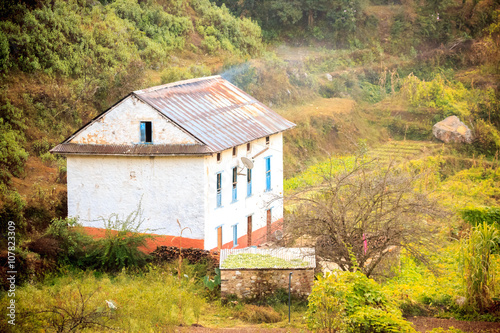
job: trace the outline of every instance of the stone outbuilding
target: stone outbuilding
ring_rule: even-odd
[[[226,298],[230,295],[234,295],[241,299],[250,299],[268,297],[279,289],[284,289],[288,290],[290,274],[291,272],[291,294],[304,298],[310,294],[314,281],[314,272],[316,267],[315,252],[314,248],[287,248],[261,249],[252,247],[243,249],[227,249],[221,251],[220,260],[221,288],[221,297]],[[254,261],[251,256],[257,256]]]

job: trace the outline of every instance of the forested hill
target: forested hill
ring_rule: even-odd
[[[324,98],[325,109],[329,109],[328,98],[342,98],[344,105],[358,105],[356,119],[342,114],[357,135],[379,135],[381,126],[394,138],[430,139],[431,122],[455,113],[473,127],[477,138],[473,154],[493,156],[500,146],[500,102],[498,85],[500,70],[500,2],[494,0],[212,0],[2,0],[0,6],[0,215],[1,221],[16,220],[24,231],[43,230],[53,217],[65,215],[65,159],[49,154],[49,149],[131,91],[178,80],[220,73],[258,99],[275,107],[291,110],[286,116],[300,125],[287,139],[290,156],[300,161],[313,154],[323,154],[329,147],[317,145],[321,141],[334,141],[339,130],[328,117],[316,117],[317,107],[306,110],[300,107],[314,98]],[[366,121],[363,126],[355,120]]]

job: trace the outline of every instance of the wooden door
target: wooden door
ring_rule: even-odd
[[[222,227],[218,227],[220,228],[217,228],[217,239],[218,249],[221,250],[222,248]]]
[[[270,241],[271,239],[271,209],[269,209],[267,210],[266,227],[266,235],[267,241]]]
[[[252,243],[252,216],[248,216],[247,221],[247,246],[250,247]]]

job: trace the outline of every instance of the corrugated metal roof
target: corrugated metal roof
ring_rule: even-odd
[[[220,151],[290,129],[295,125],[229,82],[219,76],[213,76],[176,82],[132,92],[129,96],[132,95],[148,104],[205,145],[172,145],[150,144],[122,145],[74,144],[70,142],[79,132],[83,131],[115,107],[114,106],[95,118],[76,132],[62,143],[51,150],[52,153],[69,154],[104,154],[153,155],[206,154]]]
[[[316,268],[315,248],[277,248],[263,249],[252,247],[248,247],[243,249],[222,249],[220,253],[219,269],[228,269],[230,268],[224,268],[224,262],[229,256],[241,254],[253,254],[268,255],[282,259],[286,261],[290,261],[290,265],[287,267],[276,267],[279,268]],[[245,267],[231,267],[230,269],[253,269],[257,267]],[[293,261],[299,261],[304,263],[304,265],[298,265]],[[275,268],[270,266],[268,267],[258,267],[262,269]]]
[[[132,94],[153,107],[215,151],[220,151],[292,128],[296,125],[285,119],[263,104],[219,76],[214,76],[183,81],[137,91]]]
[[[84,144],[64,143],[58,145],[51,150],[52,153],[69,154],[85,154],[108,155],[128,155],[147,156],[156,155],[160,156],[167,155],[191,155],[210,154],[212,153],[207,146],[203,145],[159,145],[149,144],[127,145],[116,145],[108,144],[104,145],[96,144]]]

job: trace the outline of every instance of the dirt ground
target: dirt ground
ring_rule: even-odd
[[[500,322],[484,322],[462,321],[454,319],[444,319],[429,317],[411,317],[407,319],[413,323],[418,332],[426,332],[439,327],[446,329],[453,327],[469,333],[500,333]]]
[[[500,323],[486,322],[477,322],[461,321],[454,319],[442,319],[430,317],[411,317],[407,319],[414,324],[414,326],[418,332],[428,332],[435,328],[439,328],[448,329],[452,327],[468,333],[500,333]],[[287,332],[295,333],[304,332],[309,332],[302,329],[292,328],[272,328],[250,327],[222,328],[189,327],[178,327],[176,331],[179,332],[193,332],[197,333],[216,332],[239,333],[250,333]]]

